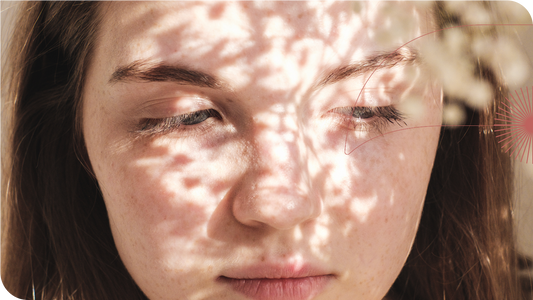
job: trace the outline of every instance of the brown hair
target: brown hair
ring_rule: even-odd
[[[96,35],[98,22],[98,2],[39,2],[41,3],[23,3],[19,20],[16,26],[10,59],[11,66],[4,79],[8,78],[12,115],[10,150],[10,164],[5,166],[2,229],[2,278],[7,289],[15,296],[25,299],[141,299],[145,298],[131,278],[122,264],[114,245],[103,200],[96,181],[83,166],[83,144],[77,123],[84,74]]]
[[[517,267],[518,257],[515,247],[515,238],[513,229],[512,196],[512,168],[510,156],[502,151],[497,141],[493,126],[497,110],[508,93],[506,86],[482,60],[477,60],[475,67],[476,76],[489,82],[495,99],[486,109],[476,110],[464,107],[467,117],[463,128],[442,129],[438,148],[419,227],[412,250],[405,265],[392,290],[401,295],[401,299],[417,300],[422,299],[487,299],[527,299],[532,282],[525,282],[520,286]],[[450,28],[461,25],[459,17],[446,11],[443,2],[434,4],[438,29]],[[444,103],[448,103],[453,100],[445,95]]]
[[[78,121],[85,68],[90,60],[99,22],[98,2],[41,2],[23,4],[10,54],[10,64],[3,82],[10,92],[3,107],[11,109],[12,125],[3,127],[10,135],[8,153],[4,153],[2,220],[2,278],[7,289],[15,296],[26,299],[146,299],[123,265],[114,244],[103,199],[97,183],[86,166],[87,160]],[[456,130],[443,129],[419,229],[410,257],[390,292],[404,299],[519,299],[511,206],[511,170],[509,158],[500,152],[491,128],[464,127]],[[496,104],[483,111],[468,110],[468,125],[491,124],[496,106],[506,92],[488,68],[478,64],[479,75],[491,81],[496,97]],[[449,26],[441,5],[436,4],[443,28]]]

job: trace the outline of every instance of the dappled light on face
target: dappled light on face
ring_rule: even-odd
[[[357,15],[350,3],[286,2],[186,3],[133,3],[132,14],[125,14],[119,3],[114,3],[102,31],[103,41],[95,51],[97,66],[88,83],[87,119],[113,133],[90,141],[106,146],[124,140],[126,146],[99,158],[102,162],[97,178],[106,192],[105,199],[116,233],[114,237],[122,259],[135,280],[151,299],[242,299],[242,295],[221,284],[219,278],[253,279],[258,274],[248,270],[276,267],[293,272],[303,266],[335,278],[334,287],[319,295],[324,299],[381,299],[399,272],[412,243],[428,182],[439,132],[438,128],[412,129],[419,125],[440,124],[440,89],[416,62],[418,44],[395,51],[404,39],[413,38],[425,30],[427,21],[415,8],[401,4],[405,16],[393,15],[393,9],[372,3],[363,4]],[[386,38],[378,20],[383,20],[391,30],[406,17],[411,18],[407,27]],[[416,98],[419,106],[411,111],[402,108],[403,103]],[[102,106],[107,113],[105,118],[97,112]]]
[[[331,219],[327,215],[320,218],[316,224],[312,235],[307,237],[310,250],[313,255],[319,258],[324,261],[330,261],[333,253],[332,249],[331,248],[335,246],[331,243],[333,234],[332,230],[335,230],[335,232],[339,232],[342,228],[337,228],[333,226]]]
[[[468,25],[457,26],[444,29],[421,38],[421,58],[428,66],[430,71],[441,82],[445,94],[454,101],[460,101],[472,108],[481,110],[493,104],[496,95],[487,79],[482,79],[476,72],[476,64],[482,63],[484,68],[488,68],[512,90],[524,84],[529,74],[528,59],[523,50],[517,43],[517,39],[511,39],[503,35],[493,35],[495,31],[509,31],[514,35],[525,27],[520,24],[505,24],[505,17],[503,23],[491,23],[493,16],[488,15],[488,11],[478,3],[471,5],[453,1],[446,4]],[[442,35],[441,39],[430,38],[434,34]]]
[[[428,9],[429,2],[421,2],[413,4],[402,4],[391,2],[385,2],[377,4],[379,7],[374,16],[371,16],[373,22],[380,22],[381,26],[374,31],[370,31],[370,35],[378,42],[380,46],[387,48],[405,44],[424,33],[423,30],[427,30],[424,23],[419,12]],[[424,27],[421,28],[420,24],[424,24]]]
[[[376,122],[376,126],[371,126],[360,128],[355,127],[353,131],[345,134],[344,151],[346,155],[357,155],[367,144],[389,139],[397,139],[396,133],[405,131],[429,129],[428,133],[442,125],[440,113],[436,114],[435,110],[441,110],[442,96],[438,82],[432,77],[427,69],[416,62],[412,64],[401,64],[385,70],[377,70],[368,78],[362,78],[363,90],[350,90],[337,92],[341,95],[357,95],[357,97],[351,100],[357,104],[362,105],[369,103],[382,106],[391,105],[398,111],[394,114],[385,114],[380,122]]]
[[[405,155],[403,153],[399,153],[398,156],[398,157],[400,161],[404,161],[405,159]]]
[[[359,222],[364,223],[367,219],[369,214],[376,206],[378,202],[378,200],[377,195],[375,196],[370,198],[353,200],[350,205],[350,209],[353,214],[358,218]]]

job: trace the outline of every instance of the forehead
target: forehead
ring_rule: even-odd
[[[109,78],[118,67],[145,60],[170,64],[184,65],[192,69],[203,70],[223,79],[230,78],[235,87],[246,86],[251,82],[264,80],[266,85],[285,84],[295,87],[304,81],[341,65],[360,60],[377,53],[394,50],[408,40],[420,35],[427,23],[423,16],[410,2],[391,0],[363,1],[343,0],[264,1],[184,0],[113,0],[103,7],[102,14],[103,18],[96,53],[99,75]],[[382,33],[407,21],[397,18],[398,13],[404,13],[409,17],[410,27],[403,24],[405,37],[394,34],[392,43],[382,45]],[[397,15],[389,15],[394,10]]]
[[[183,59],[207,59],[217,53],[216,58],[230,60],[241,54],[257,58],[263,53],[276,48],[282,56],[301,55],[306,52],[321,51],[324,58],[340,60],[348,60],[376,51],[393,50],[404,42],[421,34],[426,23],[419,11],[421,6],[413,3],[377,2],[359,3],[355,5],[350,2],[334,2],[330,3],[297,1],[289,2],[252,2],[239,1],[235,2],[209,2],[205,3],[191,2],[112,2],[105,5],[100,44],[113,59],[112,65],[123,64],[133,60],[151,57],[164,57],[178,60]],[[383,31],[389,29],[396,30],[400,24],[403,30],[400,35],[398,32],[389,33],[388,40],[396,40],[386,46],[382,43],[386,35]]]

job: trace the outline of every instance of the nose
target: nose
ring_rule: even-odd
[[[312,181],[309,175],[307,164],[307,150],[296,127],[288,129],[285,125],[284,129],[274,126],[277,122],[269,122],[258,125],[253,134],[250,157],[252,161],[246,176],[235,195],[232,207],[235,218],[242,224],[253,227],[268,226],[280,230],[289,229],[307,221],[316,218],[321,212],[321,202],[317,193],[313,192]]]

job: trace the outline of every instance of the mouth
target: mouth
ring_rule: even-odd
[[[224,275],[218,277],[217,281],[223,284],[229,285],[233,290],[255,300],[307,300],[321,293],[331,281],[335,279],[335,275],[308,267],[304,267],[297,270],[292,266],[281,267],[263,266],[257,266],[244,269],[231,271]]]

